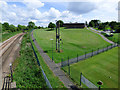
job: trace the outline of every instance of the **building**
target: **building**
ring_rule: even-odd
[[[64,22],[63,27],[70,28],[84,28],[85,26],[85,24],[83,23],[65,23]]]

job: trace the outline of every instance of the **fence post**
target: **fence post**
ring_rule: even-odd
[[[109,46],[110,45],[107,45],[107,51]]]
[[[13,82],[13,77],[12,68],[12,64],[10,62],[10,66],[11,76],[11,82]]]
[[[86,51],[85,53],[85,59],[86,57]]]
[[[78,61],[78,53],[77,55],[77,63]]]
[[[97,54],[99,54],[99,49],[98,47]]]
[[[69,56],[68,58],[68,73],[70,76],[70,69],[69,60]]]
[[[93,50],[92,48],[92,53],[91,58],[93,55]]]
[[[82,71],[80,74],[80,85],[81,87],[81,83],[82,75]]]
[[[61,60],[61,67],[63,67],[63,57]]]
[[[99,86],[99,90],[100,90],[101,86]]]

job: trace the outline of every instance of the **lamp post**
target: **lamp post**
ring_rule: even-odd
[[[12,70],[12,64],[10,62],[9,66],[10,66],[11,78],[11,83],[13,81],[13,77]]]
[[[53,39],[49,39],[52,41],[52,63],[53,61]]]

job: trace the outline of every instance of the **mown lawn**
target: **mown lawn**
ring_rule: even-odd
[[[31,38],[32,44],[33,46],[37,55],[40,62],[40,64],[42,67],[50,83],[53,89],[54,88],[65,88],[64,84],[59,80],[59,78],[54,75],[54,74],[47,65],[44,61],[40,54],[39,53],[35,45],[32,40]]]
[[[87,53],[92,51],[92,49],[95,50],[99,48],[107,47],[106,46],[110,44],[104,40],[98,35],[86,29],[87,28],[81,29],[62,29],[64,28],[60,29],[61,37],[63,41],[63,45],[61,41],[61,46],[62,52],[60,53],[56,53],[56,39],[55,41],[56,34],[55,30],[50,31],[42,29],[40,29],[34,30],[33,34],[38,43],[42,48],[50,57],[51,59],[52,55],[52,41],[49,39],[53,38],[54,39],[53,44],[53,49],[54,49],[53,53],[54,61],[57,63],[61,62],[61,58],[63,58],[64,61],[67,60],[68,55],[70,57],[68,58],[73,58],[77,57],[77,53],[79,56],[84,54],[86,51]]]
[[[82,72],[84,76],[97,86],[98,86],[97,83],[100,79],[103,83],[104,84],[100,87],[105,88],[118,88],[118,47],[116,47],[112,49],[103,53],[97,55],[92,57],[92,58],[87,59],[74,64],[70,65],[70,70],[71,74],[70,74],[72,79],[77,83],[79,84],[80,82],[80,72]],[[67,73],[68,71],[68,66],[64,67],[63,68]]]

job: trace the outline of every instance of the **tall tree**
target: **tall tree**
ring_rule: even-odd
[[[51,22],[48,24],[48,28],[52,28],[51,29],[55,28],[55,24]]]
[[[28,23],[28,28],[31,29],[35,27],[35,23],[31,21],[29,22]]]
[[[4,22],[2,26],[3,27],[3,31],[8,31],[9,29],[9,23],[5,22]]]
[[[15,32],[16,30],[16,28],[12,23],[9,27],[9,28],[11,32]]]
[[[58,20],[57,23],[59,22],[60,23],[60,27],[63,27],[63,23],[65,23],[61,20]]]

